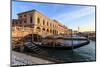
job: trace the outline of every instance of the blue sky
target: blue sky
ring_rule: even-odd
[[[40,3],[24,2],[20,2],[14,1],[16,2],[12,2],[12,17],[13,19],[17,19],[17,14],[21,12],[28,11],[34,9],[35,9],[40,12],[49,17],[52,19],[56,19],[57,20],[61,23],[65,25],[69,28],[74,29],[72,30],[77,30],[78,26],[80,27],[80,31],[94,31],[95,29],[95,7],[91,6],[83,6],[77,5],[65,4],[67,5],[63,4],[54,4]]]

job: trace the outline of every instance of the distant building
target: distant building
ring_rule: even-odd
[[[75,35],[79,33],[77,30],[74,30],[73,33]]]
[[[17,36],[21,37],[23,35],[24,36],[30,33],[31,35],[31,33],[38,34],[44,36],[52,35],[56,35],[63,34],[61,35],[65,34],[69,34],[69,29],[65,26],[60,23],[56,20],[50,19],[50,18],[35,10],[33,10],[24,12],[18,14],[18,19],[13,19],[12,22],[12,36],[15,37],[13,36],[17,37]],[[24,34],[23,32],[24,30]]]

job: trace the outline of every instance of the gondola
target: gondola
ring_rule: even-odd
[[[71,44],[67,44],[59,42],[57,42],[54,40],[51,42],[44,44],[45,43],[36,44],[37,46],[41,48],[52,49],[59,49],[63,50],[61,49],[69,50],[78,48],[89,44],[91,42],[87,39],[85,40],[83,41],[85,42],[74,44],[75,43]]]

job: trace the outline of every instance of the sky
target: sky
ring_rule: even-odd
[[[79,31],[83,32],[86,31],[95,31],[95,7],[93,6],[85,6],[81,5],[65,4],[55,4],[51,3],[53,4],[47,3],[42,3],[26,2],[21,2],[15,1],[13,2],[12,3],[12,17],[13,19],[17,19],[17,14],[21,12],[32,10],[34,9],[40,12],[46,16],[47,16],[52,19],[55,19],[64,25],[65,25],[69,28],[74,30],[78,30],[78,26],[79,27]]]

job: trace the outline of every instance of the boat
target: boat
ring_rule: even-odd
[[[70,38],[70,40],[68,39],[70,41],[70,43],[66,43],[66,40],[65,39],[46,39],[39,44],[36,44],[37,46],[41,48],[47,48],[47,49],[66,49],[67,50],[75,49],[83,46],[82,46],[87,45],[91,42],[88,39],[81,39],[81,38],[79,38],[77,39],[77,38],[75,39],[75,38]],[[79,42],[75,43],[75,41],[79,41]],[[82,41],[84,41],[82,42]],[[80,42],[81,41],[81,42]]]
[[[69,37],[71,36],[64,36],[66,37],[62,36],[50,36],[43,38],[44,37],[33,35],[35,36],[33,40],[33,38],[32,35],[29,35],[23,38],[16,42],[19,43],[20,42],[21,43],[22,41],[22,44],[24,40],[24,44],[26,42],[30,42],[37,46],[37,47],[49,49],[63,49],[68,50],[75,49],[81,47],[85,45],[88,45],[90,43],[89,39],[83,37],[75,36]],[[18,45],[16,46],[20,47],[22,46]],[[24,46],[24,45],[23,44],[23,46]],[[15,46],[15,48],[16,48],[16,47]]]

